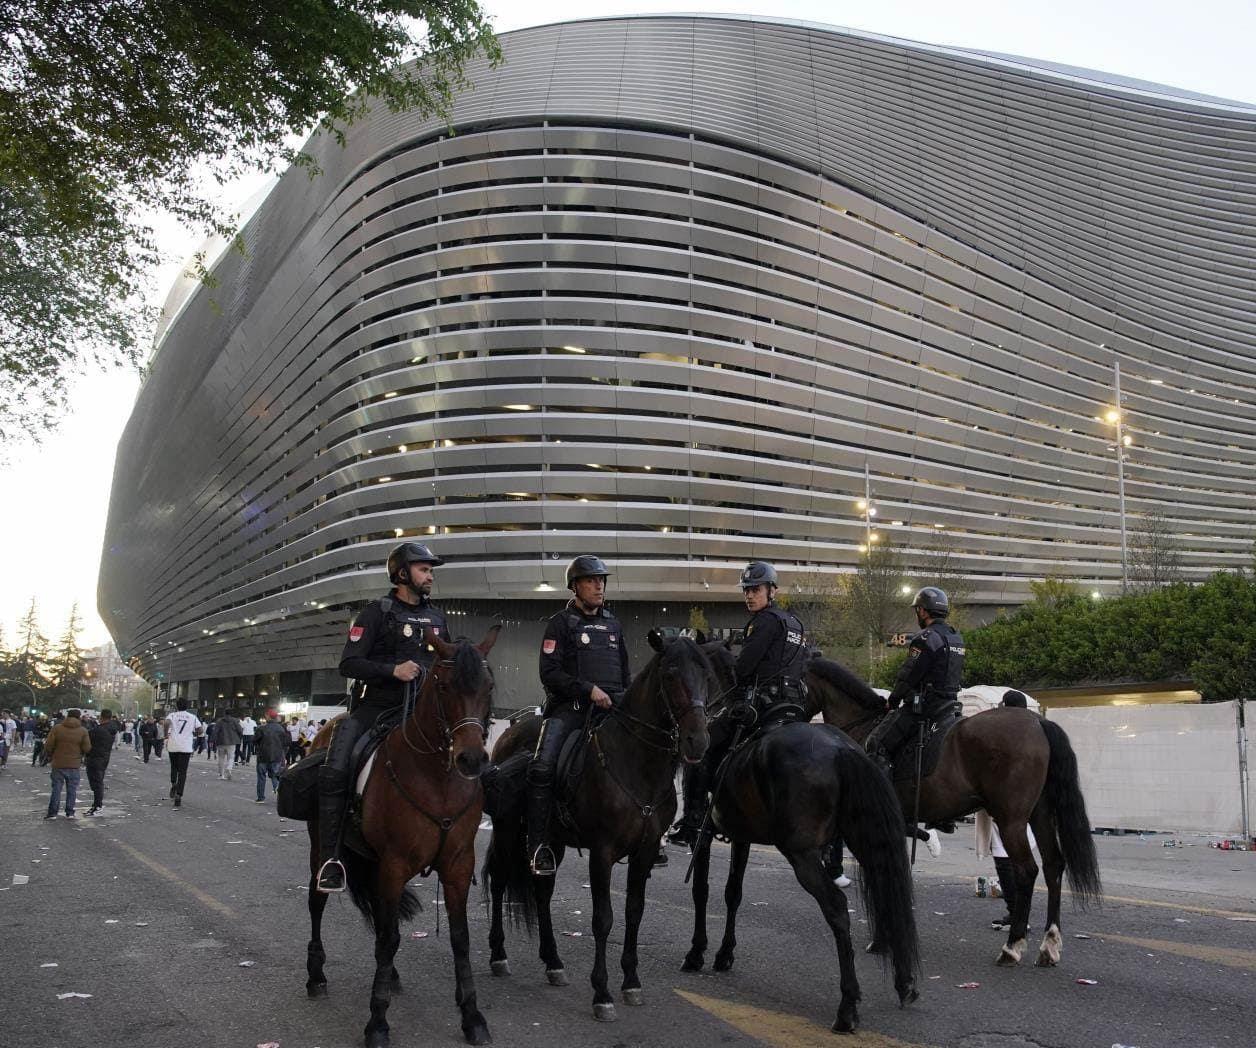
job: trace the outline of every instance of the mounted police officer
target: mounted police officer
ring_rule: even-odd
[[[620,623],[604,605],[606,581],[610,573],[603,561],[594,555],[581,555],[572,560],[566,571],[567,587],[574,593],[564,609],[549,619],[543,638],[539,666],[540,679],[545,690],[544,722],[535,752],[527,770],[528,796],[528,842],[533,874],[552,877],[556,869],[550,834],[556,764],[567,736],[582,726],[590,704],[605,710],[627,690],[631,678],[628,653]]]
[[[752,615],[745,628],[743,643],[734,667],[735,687],[728,709],[709,723],[710,744],[707,757],[701,765],[686,770],[684,816],[667,838],[674,843],[694,845],[703,819],[706,797],[712,775],[731,744],[738,725],[749,728],[764,718],[771,719],[777,713],[803,713],[805,705],[803,678],[807,653],[805,629],[796,615],[774,604],[779,582],[774,565],[756,560],[745,567],[739,579],[746,607]]]
[[[361,696],[356,690],[349,715],[336,721],[319,778],[319,843],[321,860],[316,889],[324,893],[344,891],[345,873],[340,857],[343,818],[351,790],[349,761],[356,741],[381,718],[399,714],[408,694],[416,693],[436,657],[424,638],[427,629],[448,640],[449,632],[443,612],[430,602],[434,568],[444,563],[424,543],[406,542],[393,549],[387,560],[388,577],[393,586],[387,594],[368,603],[353,622],[339,665],[340,674],[366,685]]]
[[[911,641],[907,659],[900,670],[887,704],[891,712],[866,739],[865,748],[887,772],[898,749],[919,730],[921,723],[934,719],[957,702],[962,679],[965,651],[963,637],[946,620],[950,610],[948,596],[938,587],[924,587],[917,592],[912,603],[921,630]]]

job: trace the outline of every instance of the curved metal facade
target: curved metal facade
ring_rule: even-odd
[[[502,67],[477,67],[453,114],[454,138],[434,123],[382,112],[354,128],[346,148],[314,142],[324,175],[287,174],[245,230],[248,251],[216,266],[220,288],[194,294],[165,336],[118,452],[100,591],[101,611],[124,654],[180,680],[334,665],[349,607],[382,589],[382,559],[398,534],[427,536],[450,563],[438,573],[441,603],[475,611],[505,599],[524,622],[551,608],[569,556],[595,550],[613,564],[621,600],[696,602],[735,597],[736,570],[750,557],[775,560],[784,573],[851,570],[860,555],[865,464],[884,537],[910,550],[945,545],[970,574],[978,602],[1019,602],[1032,578],[1063,569],[1111,592],[1121,575],[1113,433],[1102,417],[1120,362],[1131,448],[1126,488],[1129,517],[1162,508],[1196,574],[1245,561],[1256,521],[1256,111],[1234,104],[1119,86],[978,56],[803,25],[725,18],[644,17],[552,25],[505,35]]]

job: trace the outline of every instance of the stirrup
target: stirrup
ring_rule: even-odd
[[[556,861],[552,849],[548,844],[542,843],[534,851],[530,866],[532,874],[536,876],[554,876],[556,872]]]
[[[691,847],[696,845],[698,834],[700,827],[692,822],[681,819],[667,834],[667,840],[671,843]]]
[[[346,887],[347,875],[342,862],[337,858],[333,857],[325,861],[319,869],[316,881],[316,890],[322,893],[327,894],[344,892]]]

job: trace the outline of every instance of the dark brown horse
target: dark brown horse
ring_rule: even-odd
[[[836,941],[840,973],[840,1000],[833,1031],[854,1032],[858,1022],[857,1002],[860,998],[846,896],[825,872],[824,854],[835,835],[840,835],[861,864],[860,889],[873,938],[885,946],[893,967],[895,987],[902,1005],[917,999],[915,979],[919,966],[919,947],[913,911],[911,872],[903,842],[906,825],[891,786],[870,758],[843,733],[825,725],[797,723],[776,727],[736,750],[712,798],[712,828],[732,841],[729,872],[725,890],[726,918],[724,935],[713,965],[716,971],[730,970],[734,961],[736,915],[742,899],[742,885],[751,843],[773,845],[787,858],[800,885],[816,900]],[[692,946],[682,967],[688,972],[702,969],[707,944],[706,915],[711,836],[701,837],[693,860],[695,925]],[[722,644],[704,645],[725,694],[733,689],[733,656]]]
[[[1017,965],[1024,954],[1034,885],[1038,872],[1025,828],[1031,826],[1042,858],[1048,895],[1046,929],[1036,962],[1039,966],[1057,965],[1063,948],[1060,927],[1061,877],[1066,871],[1076,903],[1083,908],[1102,899],[1100,877],[1073,750],[1064,729],[1024,709],[996,708],[963,719],[948,733],[935,769],[920,781],[920,817],[927,823],[954,820],[985,807],[996,824],[1013,866],[1016,889],[1008,938],[997,960],[1000,965]],[[812,659],[805,677],[812,703],[825,719],[861,744],[886,709],[884,700],[846,668],[827,659]],[[905,815],[914,812],[914,783],[899,781],[896,788]]]
[[[711,664],[693,640],[681,638],[665,644],[652,630],[651,643],[658,652],[634,678],[622,701],[591,727],[583,744],[583,774],[566,803],[569,825],[557,829],[556,861],[561,865],[565,845],[588,849],[596,956],[592,976],[595,1019],[613,1020],[616,1012],[608,986],[605,945],[613,922],[610,893],[611,871],[618,859],[628,857],[624,944],[621,959],[623,1001],[629,1005],[643,1004],[637,954],[638,931],[644,910],[645,887],[662,838],[676,811],[674,776],[679,759],[694,763],[702,758],[708,744],[705,705],[713,680]],[[567,976],[554,939],[550,908],[555,878],[531,876],[525,843],[526,795],[520,774],[515,789],[503,784],[494,790],[492,836],[483,869],[485,895],[492,900],[491,961],[493,975],[509,975],[503,926],[503,895],[510,904],[516,924],[521,920],[530,932],[539,922],[541,958],[551,985],[567,985]],[[494,746],[493,761],[502,766],[514,755],[516,773],[535,748],[542,721],[534,717],[509,729]],[[511,774],[509,765],[501,774],[504,780]]]
[[[376,970],[370,998],[370,1019],[364,1031],[367,1048],[387,1046],[389,1030],[386,1015],[392,994],[401,988],[394,960],[400,942],[399,921],[412,917],[419,908],[418,897],[405,886],[415,874],[436,871],[443,887],[455,965],[456,995],[464,1036],[471,1045],[491,1042],[487,1023],[478,1008],[470,959],[466,904],[475,864],[474,841],[482,813],[483,793],[479,778],[489,764],[485,747],[493,681],[486,659],[501,629],[496,625],[478,646],[464,640],[450,645],[428,631],[426,641],[436,650],[437,660],[424,679],[413,713],[388,735],[378,752],[362,798],[362,835],[376,857],[370,860],[346,847],[344,857],[351,897],[376,932]],[[308,821],[311,846],[309,896],[311,938],[307,948],[307,992],[312,998],[327,995],[321,927],[327,896],[315,890],[319,856],[317,818]],[[330,724],[316,738],[315,747],[326,746]]]

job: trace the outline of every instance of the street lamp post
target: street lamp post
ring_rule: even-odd
[[[0,678],[0,682],[11,683],[18,684],[27,688],[31,695],[32,699],[31,710],[37,709],[38,703],[37,697],[32,687],[28,682],[20,680],[8,678]]]
[[[1123,407],[1120,383],[1120,363],[1115,361],[1114,368],[1115,408],[1107,412],[1107,420],[1116,426],[1116,447],[1117,463],[1122,584],[1122,593],[1128,591],[1128,563],[1124,473],[1125,448],[1131,444],[1131,439],[1124,431]]]

